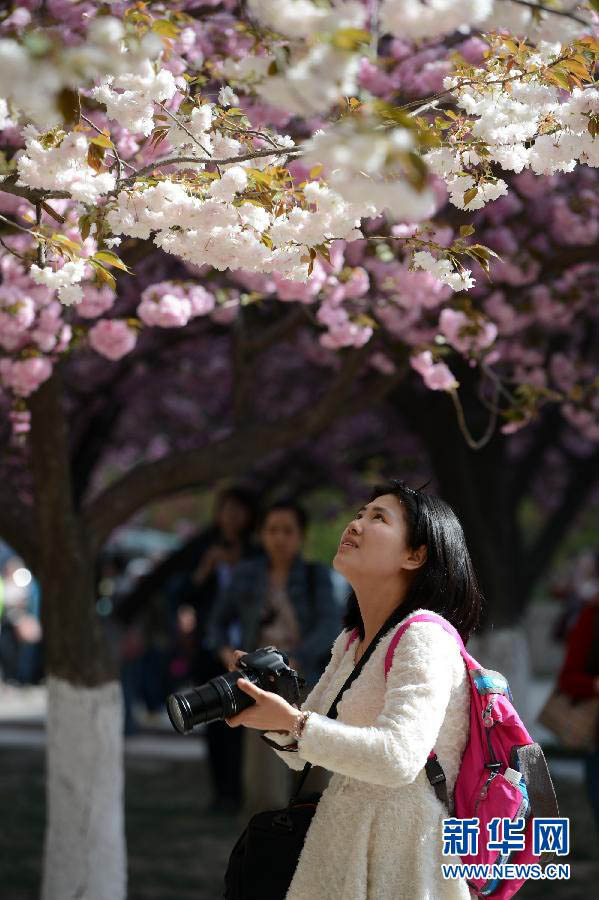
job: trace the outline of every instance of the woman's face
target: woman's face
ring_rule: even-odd
[[[237,539],[248,526],[250,521],[250,512],[246,506],[233,497],[229,497],[224,500],[218,513],[217,520],[219,526],[225,537],[231,539]]]
[[[407,545],[407,530],[401,503],[394,494],[386,494],[376,498],[359,511],[343,532],[333,563],[334,568],[346,577],[349,582],[372,575],[378,579],[400,575],[402,569],[409,570],[419,567],[413,562],[413,551]]]
[[[289,564],[300,551],[303,539],[303,535],[296,516],[292,510],[274,510],[268,514],[261,531],[261,540],[264,548],[271,561],[281,564]]]

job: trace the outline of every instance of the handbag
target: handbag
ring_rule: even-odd
[[[225,886],[223,896],[226,900],[284,900],[295,872],[304,841],[322,794],[314,792],[303,797],[299,796],[312,765],[307,761],[300,777],[298,785],[285,809],[264,811],[252,816],[246,828],[233,847],[225,876]],[[393,613],[381,628],[338,693],[327,714],[329,718],[336,718],[338,704],[343,694],[357,677],[383,635],[406,615],[401,608]],[[280,746],[262,735],[265,741],[280,750]]]
[[[599,730],[599,697],[576,700],[556,688],[547,700],[538,716],[538,721],[555,734],[566,747],[587,751],[597,750]],[[599,657],[599,609],[595,614],[593,635],[587,668],[590,674],[596,675],[596,661]]]
[[[575,701],[568,695],[556,690],[550,695],[538,717],[538,721],[555,734],[565,746],[575,749],[591,751],[597,748],[597,733],[599,726],[599,697]]]

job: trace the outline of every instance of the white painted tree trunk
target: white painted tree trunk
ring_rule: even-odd
[[[532,676],[530,653],[527,635],[524,627],[517,626],[512,628],[497,628],[472,637],[468,643],[467,649],[483,667],[498,671],[507,678],[512,694],[515,708],[529,732],[533,724],[533,712],[530,701],[530,687]]]
[[[47,817],[42,894],[42,900],[123,900],[126,896],[126,851],[124,827],[122,697],[120,685],[115,681],[93,688],[75,686],[62,679],[48,677],[47,759]]]

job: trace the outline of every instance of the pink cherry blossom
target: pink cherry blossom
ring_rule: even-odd
[[[90,330],[88,335],[90,344],[94,350],[103,356],[114,361],[119,360],[133,349],[137,341],[137,332],[128,325],[126,321],[117,319],[98,321]]]
[[[326,273],[319,260],[315,260],[312,273],[305,283],[285,279],[276,273],[274,274],[275,289],[279,300],[286,301],[297,301],[309,304],[312,303],[320,291],[326,279]]]
[[[497,336],[498,330],[494,322],[487,321],[473,320],[460,311],[445,307],[441,312],[439,320],[440,330],[447,340],[454,348],[463,353],[475,352],[484,349],[494,342]]]
[[[396,86],[396,79],[391,75],[385,72],[366,57],[363,57],[360,62],[359,77],[360,84],[373,95],[382,97],[393,92]]]
[[[77,305],[76,310],[79,315],[85,318],[95,318],[106,313],[114,304],[116,297],[115,293],[105,284],[99,287],[93,284],[85,284],[83,300]]]
[[[458,383],[448,366],[442,362],[434,363],[431,351],[425,351],[410,357],[410,363],[415,370],[422,376],[427,387],[432,390],[436,390],[451,391],[458,387]]]
[[[144,298],[137,308],[137,315],[147,326],[172,327],[182,327],[188,323],[192,313],[191,304],[185,296],[178,296],[174,293],[166,293],[155,300],[148,295]]]
[[[479,65],[483,62],[485,52],[488,50],[488,45],[480,38],[474,36],[469,38],[455,47],[455,51],[459,52],[470,64]]]
[[[49,378],[52,372],[52,365],[48,357],[32,357],[27,359],[13,361],[6,359],[0,359],[0,379],[5,387],[11,390],[18,396],[27,397],[37,390],[41,384]]]
[[[192,285],[188,292],[188,297],[191,307],[191,313],[192,317],[209,314],[214,309],[215,305],[214,296],[201,285]]]

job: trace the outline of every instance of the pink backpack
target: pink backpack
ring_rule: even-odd
[[[512,696],[506,679],[499,672],[484,669],[466,650],[459,634],[447,620],[431,611],[410,617],[399,626],[388,648],[385,661],[385,678],[391,668],[394,652],[404,632],[413,622],[424,621],[436,622],[455,638],[468,671],[470,686],[470,732],[454,788],[454,810],[449,810],[445,776],[433,748],[424,769],[439,799],[448,807],[449,814],[459,819],[479,818],[478,854],[460,856],[463,864],[512,863],[516,864],[539,863],[543,868],[555,855],[545,852],[539,856],[532,853],[532,817],[555,817],[559,815],[554,791],[542,750],[527,731],[512,704]],[[525,819],[524,849],[504,853],[487,849],[487,823],[496,818]],[[526,879],[487,880],[480,879],[467,880],[474,896],[506,900],[517,892]],[[346,650],[358,635],[356,628],[349,637]]]

